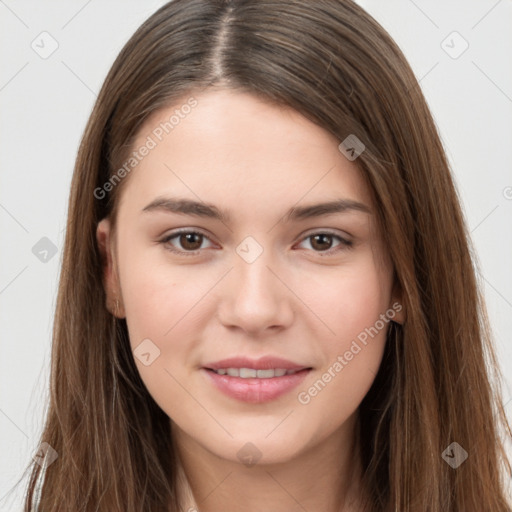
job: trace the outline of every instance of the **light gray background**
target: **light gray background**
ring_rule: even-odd
[[[51,333],[70,182],[79,141],[97,93],[116,55],[141,22],[165,2],[160,0],[142,1],[28,1],[0,0],[0,166],[0,230],[1,234],[0,279],[0,512],[20,511],[25,480],[13,494],[7,495],[36,449],[43,418],[49,374]],[[512,328],[512,121],[512,0],[358,0],[390,32],[404,52],[419,80],[436,120],[455,175],[482,270],[482,278],[502,369],[506,378],[504,395],[508,416],[512,417],[512,351],[509,339]],[[31,250],[45,236],[56,246],[56,254],[43,263]],[[51,37],[39,35],[46,30],[59,45],[55,52],[44,60],[30,45],[38,46],[40,52],[51,48]],[[470,45],[464,53],[453,59],[463,48],[464,40]]]

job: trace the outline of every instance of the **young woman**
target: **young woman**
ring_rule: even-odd
[[[248,511],[441,512],[511,511],[505,480],[512,474],[501,435],[511,436],[500,393],[500,378],[482,299],[474,273],[470,241],[441,141],[419,85],[400,50],[383,28],[356,4],[347,0],[173,0],[150,17],[123,48],[106,79],[82,139],[73,178],[53,340],[51,398],[39,454],[34,463],[25,505],[27,511],[190,512]]]

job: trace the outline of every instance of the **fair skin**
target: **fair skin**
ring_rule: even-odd
[[[274,512],[325,511],[358,511],[360,467],[353,441],[358,407],[373,382],[382,360],[387,327],[380,330],[307,404],[298,400],[299,392],[308,390],[349,348],[360,333],[371,326],[400,299],[393,285],[393,268],[375,223],[372,200],[355,164],[338,151],[340,141],[290,108],[272,106],[249,94],[225,90],[212,90],[194,96],[199,104],[150,151],[125,180],[114,236],[108,218],[100,221],[97,231],[98,243],[105,257],[105,283],[109,305],[119,299],[118,317],[126,318],[132,351],[148,338],[161,352],[148,366],[135,357],[135,362],[148,391],[170,419],[172,431],[186,475],[201,512],[222,512],[240,503],[247,512],[270,510]],[[256,358],[266,354],[281,357],[312,368],[299,387],[266,403],[247,403],[221,393],[204,377],[203,364],[233,356]],[[229,221],[157,209],[142,211],[150,202],[163,197],[181,198],[215,205],[230,215]],[[365,205],[369,211],[354,209],[305,218],[285,219],[288,209],[346,198]],[[135,147],[142,145],[155,126],[169,118],[177,107],[173,106],[154,113],[140,129]],[[250,264],[235,249],[250,235],[264,251]],[[262,454],[254,466],[244,465],[237,454],[249,441]],[[159,243],[180,227],[205,236],[179,237]],[[403,310],[392,319],[402,322]]]

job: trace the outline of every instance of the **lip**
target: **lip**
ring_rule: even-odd
[[[205,365],[201,370],[207,380],[227,396],[248,403],[261,403],[273,400],[289,392],[300,384],[313,368],[295,363],[281,358],[267,356],[256,360],[243,357],[238,357],[226,359]],[[244,378],[218,374],[214,371],[223,368],[237,368],[266,369],[279,368],[296,371],[296,373],[279,377],[265,378]]]
[[[214,362],[208,363],[202,366],[205,369],[211,369],[216,370],[224,368],[243,368],[267,370],[268,369],[279,368],[289,370],[303,370],[311,367],[303,365],[281,358],[272,356],[265,356],[258,359],[252,359],[245,357],[233,357]]]
[[[215,371],[204,368],[200,370],[219,390],[228,396],[244,402],[253,403],[261,403],[273,400],[290,391],[301,383],[312,369],[305,369],[293,374],[270,378],[243,378],[217,374]]]

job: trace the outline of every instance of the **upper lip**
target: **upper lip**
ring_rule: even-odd
[[[265,356],[258,359],[252,359],[245,357],[233,357],[205,364],[204,368],[215,370],[230,368],[243,368],[267,370],[268,369],[277,369],[296,370],[309,369],[311,367],[298,364],[294,362],[277,357],[269,356]]]

